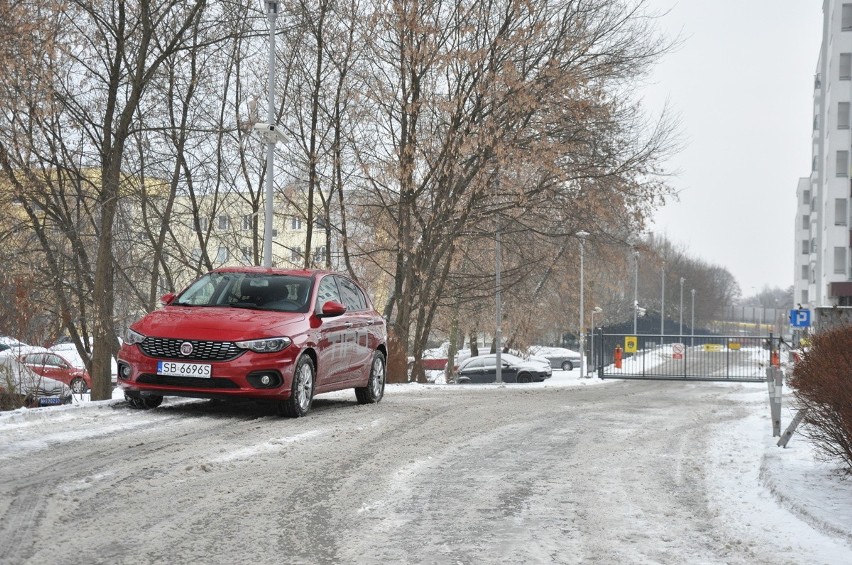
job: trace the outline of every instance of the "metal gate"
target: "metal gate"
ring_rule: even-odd
[[[672,335],[646,334],[641,335],[595,333],[592,355],[592,366],[601,379],[685,380],[694,381],[766,382],[766,367],[778,362],[779,348],[783,342],[779,337],[767,336]]]

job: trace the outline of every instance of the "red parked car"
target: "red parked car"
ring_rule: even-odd
[[[68,385],[75,394],[83,393],[91,388],[91,377],[85,369],[75,367],[65,358],[53,352],[39,352],[20,355],[19,360],[36,374],[45,377],[57,380]]]
[[[243,398],[274,401],[282,415],[298,417],[308,413],[314,395],[352,387],[360,404],[380,402],[385,388],[386,325],[361,287],[345,275],[331,271],[274,269],[259,267],[219,268],[199,278],[178,295],[168,294],[160,299],[164,305],[130,326],[118,356],[118,383],[133,408],[152,408],[159,405],[165,395],[207,398]]]

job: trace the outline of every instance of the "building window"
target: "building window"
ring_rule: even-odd
[[[242,216],[241,227],[242,231],[247,231],[252,229],[252,223],[253,215],[250,214]]]
[[[807,265],[802,265],[801,268],[801,279],[806,280],[808,280],[809,274],[809,266]]]
[[[810,248],[809,241],[807,240],[802,240],[801,253],[807,255],[809,252]]]
[[[802,229],[806,230],[809,229],[810,220],[809,215],[803,215],[802,218]]]
[[[848,80],[852,79],[852,53],[840,53],[839,60],[840,67],[839,68],[839,80]]]
[[[847,199],[843,198],[836,198],[835,201],[835,217],[834,224],[838,226],[843,226],[847,225]]]
[[[817,115],[815,115],[813,121],[813,129],[814,131],[818,131],[819,127],[819,116]]]
[[[804,190],[803,193],[802,200],[802,204],[808,205],[810,202],[810,191],[808,190]]]
[[[321,264],[325,262],[326,248],[325,246],[319,246],[315,248],[314,255],[314,260],[316,264]]]
[[[852,4],[848,3],[842,4],[841,17],[841,31],[845,31],[852,30]]]
[[[218,218],[218,229],[221,230],[225,230],[229,229],[230,225],[230,220],[228,216],[226,215],[220,215]]]
[[[291,248],[290,261],[294,263],[298,262],[301,258],[301,247],[299,246],[298,246]]]
[[[836,177],[848,177],[848,162],[849,152],[845,150],[840,150],[836,152]]]
[[[302,222],[301,218],[296,217],[292,217],[291,220],[291,229],[296,230],[300,230],[302,226]]]
[[[251,247],[242,247],[241,252],[242,250],[242,258],[244,262],[249,263],[253,262],[252,250]]]
[[[838,129],[849,129],[850,125],[850,102],[838,102]]]
[[[216,259],[217,263],[224,263],[228,261],[229,257],[229,253],[227,247],[221,246],[218,249]]]
[[[847,261],[846,263],[847,254],[846,247],[834,247],[834,274],[840,274],[845,275],[847,271]]]
[[[204,217],[205,218],[200,218],[198,219],[199,225],[199,229],[202,233],[207,231],[209,226],[209,222],[208,218]]]
[[[811,243],[810,247],[812,248],[810,250],[812,254],[817,252],[817,247],[816,238],[812,238],[810,242]]]

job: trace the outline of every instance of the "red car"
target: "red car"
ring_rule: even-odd
[[[75,367],[63,357],[53,352],[39,352],[20,355],[19,360],[36,374],[45,377],[57,380],[68,385],[75,394],[83,393],[91,388],[91,378],[86,370]]]
[[[387,349],[385,320],[376,312],[363,289],[345,275],[331,271],[274,269],[259,267],[219,268],[199,278],[178,295],[168,294],[160,299],[164,305],[130,326],[118,356],[118,383],[132,408],[155,408],[166,395],[205,398],[242,398],[274,401],[282,415],[298,417],[308,413],[314,395],[353,387],[359,404],[380,402],[384,392]]]

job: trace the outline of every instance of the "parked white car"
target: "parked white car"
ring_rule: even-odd
[[[69,386],[57,380],[38,375],[18,360],[11,349],[0,353],[0,400],[9,400],[12,406],[22,404],[28,407],[33,407],[69,404],[72,399],[72,392]]]

